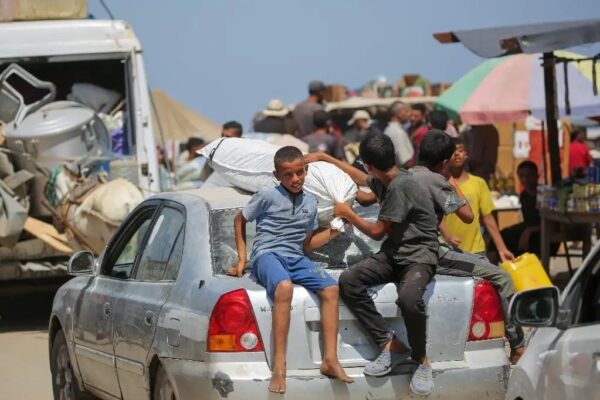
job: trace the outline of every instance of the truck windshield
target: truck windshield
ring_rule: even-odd
[[[380,247],[380,242],[371,239],[356,229],[350,231],[340,235],[321,248],[307,255],[313,260],[326,268],[346,268],[363,258],[377,252]],[[224,274],[226,270],[235,265],[237,261],[237,254],[234,231],[234,217],[240,209],[211,210],[210,221],[211,243],[213,270],[215,274]],[[379,210],[379,206],[373,206],[365,208],[360,207],[356,209],[360,215],[370,220],[376,220]],[[250,254],[256,233],[256,223],[248,223],[246,229],[248,258]]]

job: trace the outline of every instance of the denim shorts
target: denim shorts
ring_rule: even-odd
[[[252,270],[252,275],[260,285],[266,288],[269,299],[274,300],[275,291],[278,284],[284,280],[288,280],[295,284],[302,286],[311,291],[316,292],[332,285],[337,285],[337,281],[328,275],[325,270],[308,258],[304,256],[285,256],[270,252],[261,254],[253,263]]]

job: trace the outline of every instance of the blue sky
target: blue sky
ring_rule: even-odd
[[[270,98],[278,97],[287,104],[302,100],[306,95],[306,85],[311,78],[356,87],[377,76],[384,75],[393,83],[404,73],[420,73],[433,82],[455,80],[482,60],[460,45],[441,45],[431,37],[433,32],[516,24],[595,18],[600,18],[599,0],[423,0],[419,1],[349,0],[211,0],[105,0],[116,18],[126,20],[132,25],[143,45],[147,72],[151,87],[161,88],[193,109],[220,123],[236,118],[246,127],[254,113],[265,106]],[[108,18],[98,0],[89,0],[90,12],[97,18]],[[582,54],[598,53],[600,46],[595,45],[576,49]]]

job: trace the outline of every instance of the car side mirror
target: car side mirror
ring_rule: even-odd
[[[69,275],[87,275],[94,274],[95,266],[95,262],[94,255],[89,251],[80,251],[72,255],[70,259],[69,259],[67,271]]]
[[[554,326],[556,322],[559,306],[559,291],[555,286],[539,288],[516,293],[513,297],[510,303],[509,310],[509,315],[511,319],[516,325],[534,327],[545,327]]]

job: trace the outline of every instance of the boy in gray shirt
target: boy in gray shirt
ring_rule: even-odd
[[[335,214],[345,219],[369,237],[378,240],[387,235],[380,252],[361,261],[345,270],[339,278],[340,296],[361,325],[380,349],[380,355],[365,367],[364,374],[371,376],[382,376],[390,373],[394,366],[402,362],[415,362],[418,366],[411,380],[410,386],[414,393],[421,395],[431,395],[434,385],[431,368],[426,353],[426,307],[422,297],[435,272],[438,256],[437,221],[432,199],[411,173],[396,166],[393,143],[388,136],[377,133],[368,133],[360,144],[359,153],[369,175],[347,164],[321,153],[306,155],[307,161],[321,160],[331,162],[349,174],[358,185],[368,185],[381,204],[378,220],[373,222],[364,219],[356,214],[348,204],[342,203],[335,206]],[[397,303],[404,317],[410,349],[396,337],[377,309],[368,291],[371,287],[391,282],[396,283],[398,294]]]
[[[455,144],[452,138],[443,131],[432,129],[424,136],[420,149],[419,165],[414,167],[410,170],[422,186],[426,188],[434,203],[434,207],[439,223],[445,215],[455,213],[463,222],[468,224],[472,222],[474,217],[469,204],[457,185],[452,185],[447,179],[448,174],[446,165],[455,150]],[[509,301],[514,294],[514,286],[508,273],[488,261],[485,257],[464,252],[444,242],[440,237],[439,258],[437,273],[446,275],[459,276],[477,277],[489,280],[499,293],[504,314],[506,336],[511,348],[511,362],[516,364],[524,349],[524,335],[522,329],[514,324],[507,318]]]

